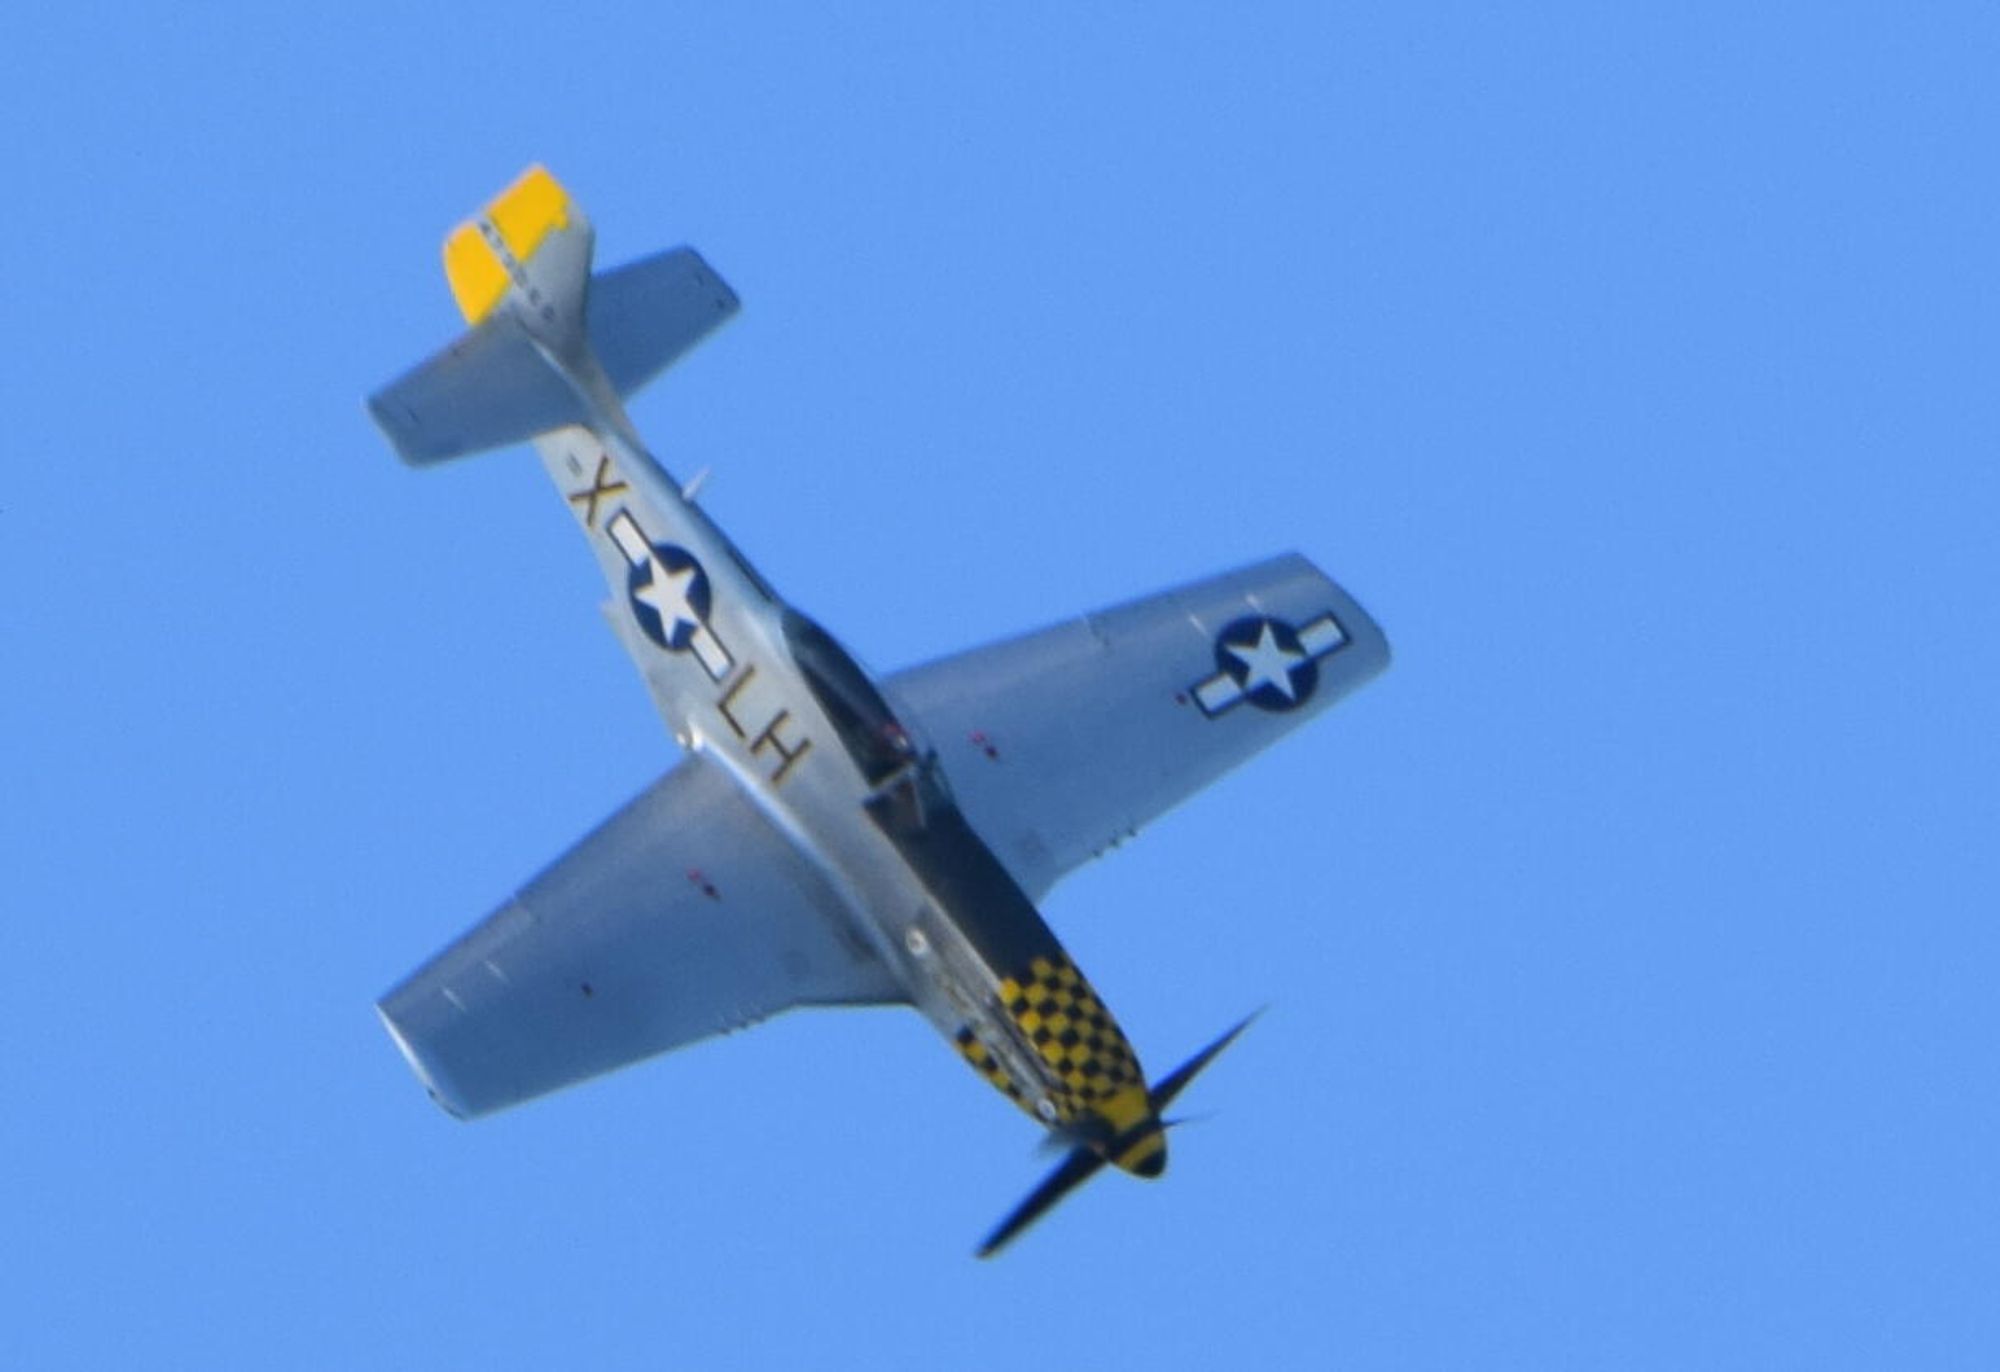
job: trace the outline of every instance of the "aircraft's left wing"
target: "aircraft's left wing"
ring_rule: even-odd
[[[907,995],[851,929],[834,893],[720,768],[696,754],[640,794],[490,916],[380,1000],[379,1011],[414,1069],[442,1106],[461,1118],[482,1115],[645,1057],[803,1005],[901,1003]]]

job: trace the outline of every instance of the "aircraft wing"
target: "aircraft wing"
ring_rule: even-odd
[[[931,737],[965,816],[1027,892],[1038,899],[1064,874],[1107,849],[1381,672],[1390,660],[1387,640],[1366,612],[1307,559],[1294,553],[901,672],[887,681],[891,695]]]
[[[677,1046],[739,1027],[797,1005],[906,1002],[906,994],[851,928],[832,891],[718,766],[695,754],[646,789],[482,922],[381,999],[378,1009],[414,1069],[441,1105],[461,1118],[481,1115]]]

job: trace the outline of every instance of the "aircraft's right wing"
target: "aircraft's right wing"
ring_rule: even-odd
[[[1116,843],[1382,671],[1390,658],[1385,635],[1360,606],[1305,558],[1295,553],[898,673],[886,682],[892,697],[931,735],[965,816],[1025,889],[1038,899],[1060,876]]]
[[[640,794],[481,923],[381,999],[378,1010],[418,1075],[441,1105],[461,1118],[484,1114],[670,1048],[741,1026],[799,1004],[903,1003],[907,996],[883,965],[853,933],[832,890],[718,766],[695,754]]]

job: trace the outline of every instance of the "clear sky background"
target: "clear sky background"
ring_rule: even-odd
[[[1991,1367],[2000,1356],[1996,957],[2000,286],[2000,21],[1990,5],[1333,6],[761,6],[724,21],[682,6],[359,5],[22,11],[0,52],[9,462],[0,497],[0,1174],[0,1365],[11,1367]],[[1275,552],[1303,549],[1374,610],[1397,665],[1366,692],[1058,889],[1047,913],[1159,1072],[1255,1005],[1274,1008],[1192,1091],[1165,1181],[1099,1180],[992,1265],[969,1249],[1045,1170],[1034,1131],[906,1010],[800,1014],[470,1126],[431,1107],[374,1019],[371,1000],[675,759],[638,681],[597,616],[598,574],[525,449],[421,474],[393,461],[360,400],[458,328],[437,256],[447,228],[539,158],[592,212],[604,264],[690,241],[738,288],[745,312],[636,406],[652,443],[776,584],[885,670]]]

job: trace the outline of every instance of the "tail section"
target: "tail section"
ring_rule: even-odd
[[[419,466],[523,441],[569,425],[623,424],[617,405],[736,312],[738,298],[691,248],[679,248],[592,276],[593,230],[580,207],[544,168],[534,166],[446,239],[443,256],[450,288],[470,328],[449,346],[369,398],[370,413],[404,461]]]
[[[505,302],[536,339],[563,356],[582,339],[585,302],[594,243],[592,226],[558,182],[540,165],[532,166],[473,218],[455,228],[444,241],[443,260],[452,292],[468,324],[478,326]]]

